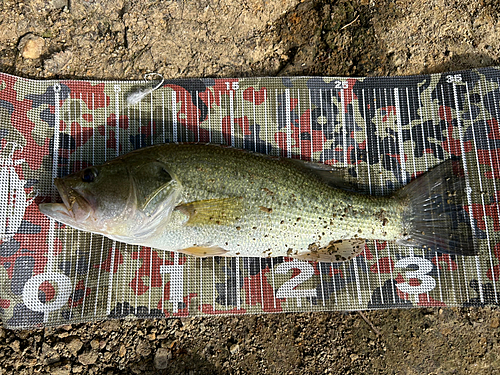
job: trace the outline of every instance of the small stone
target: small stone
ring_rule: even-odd
[[[172,357],[172,355],[171,351],[165,348],[159,348],[156,352],[154,359],[154,364],[155,368],[159,370],[168,368],[169,361]]]
[[[90,344],[92,348],[92,349],[97,350],[100,348],[100,340],[96,339],[93,339]]]
[[[19,352],[20,350],[20,344],[19,340],[15,340],[15,341],[9,344],[10,348],[16,352]]]
[[[51,0],[50,4],[53,9],[58,9],[63,8],[68,6],[68,0]]]
[[[56,74],[60,73],[72,60],[73,54],[71,51],[67,50],[68,51],[63,51],[56,53],[49,59],[44,61],[44,66],[45,70],[51,73]]]
[[[20,40],[19,49],[23,58],[30,59],[38,59],[42,55],[45,45],[45,41],[43,38],[36,36],[32,34],[28,34]]]
[[[70,352],[73,356],[77,356],[78,351],[82,348],[83,344],[81,340],[77,338],[76,338],[72,340],[67,345],[67,347]]]
[[[356,361],[359,357],[359,355],[355,353],[353,354],[351,354],[350,357],[351,361]]]
[[[492,322],[490,323],[490,327],[493,328],[498,328],[500,326],[500,322],[499,318],[493,318]]]
[[[236,354],[239,350],[239,344],[232,344],[230,348],[230,352],[232,355]]]
[[[90,365],[95,364],[95,363],[97,360],[99,355],[98,353],[94,351],[89,351],[91,352],[87,352],[80,355],[78,357],[79,362],[84,365]]]
[[[59,362],[61,358],[60,357],[59,353],[58,353],[54,350],[51,347],[51,349],[46,351],[44,357],[44,362],[46,365],[50,365]]]
[[[69,375],[71,372],[71,367],[68,363],[67,365],[60,367],[49,370],[52,375]]]
[[[151,348],[149,342],[144,340],[141,340],[137,343],[136,348],[136,353],[141,356],[144,357],[146,357],[150,355],[151,353]]]
[[[121,327],[121,324],[119,320],[106,320],[102,325],[102,329],[109,332],[115,331],[119,331]],[[72,53],[69,51],[65,51],[65,53]]]
[[[119,355],[120,357],[124,357],[125,356],[127,351],[125,345],[122,344],[120,347],[119,351]]]

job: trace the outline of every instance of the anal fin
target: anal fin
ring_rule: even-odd
[[[310,245],[308,250],[299,253],[295,255],[291,255],[291,257],[302,260],[310,261],[338,263],[348,261],[359,255],[363,251],[366,240],[364,239],[349,239],[345,240],[332,241],[326,246],[321,248],[315,244]]]
[[[221,256],[225,255],[228,251],[217,246],[195,246],[187,248],[177,251],[179,252],[187,255],[191,255],[197,257],[206,257]]]

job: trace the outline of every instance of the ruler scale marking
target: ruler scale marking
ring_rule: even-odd
[[[500,165],[498,153],[494,153],[491,151],[493,148],[486,127],[485,128],[485,133],[483,137],[487,140],[488,146],[488,153],[491,166],[493,170],[493,174],[491,179],[493,187],[494,198],[493,201],[496,202],[496,196],[497,188],[495,175],[494,170],[494,165]],[[493,117],[493,112],[491,106],[491,102],[487,101],[488,106],[490,115],[493,119],[498,119],[498,104],[495,100],[495,95],[493,90],[492,98],[494,106],[495,117]],[[483,95],[481,87],[481,84],[478,84],[479,88],[482,105],[483,117],[484,121],[486,122],[485,104],[483,100]],[[495,302],[498,303],[498,296],[496,286],[496,279],[497,278],[493,277],[493,282],[495,298]],[[497,211],[497,216],[500,217],[500,208],[498,204],[496,205]],[[494,269],[492,264],[491,249],[490,252],[490,266]],[[500,83],[497,78],[498,89],[500,87]],[[494,162],[492,154],[496,156]],[[488,240],[488,245],[490,248],[490,240]]]
[[[475,157],[478,175],[478,180],[480,192],[481,200],[481,207],[485,225],[486,231],[487,243],[489,258],[492,269],[493,269],[493,255],[491,247],[490,232],[488,222],[486,219],[485,203],[483,181],[482,182],[481,170],[479,162],[479,158]],[[469,111],[474,147],[475,150],[479,150],[478,149],[476,138],[476,133],[471,110],[471,106],[469,102]],[[495,277],[493,277],[492,282],[494,290],[495,298],[497,298],[497,291]],[[466,87],[467,97],[470,97],[468,84],[466,81]],[[489,139],[488,144],[489,146]]]
[[[476,237],[475,231],[474,220],[472,212],[472,201],[471,192],[472,190],[470,186],[469,175],[467,161],[463,157],[462,163],[464,168],[464,172],[466,184],[467,198],[469,209],[469,215],[470,223],[474,236]],[[461,120],[461,116],[458,103],[458,96],[455,82],[453,82],[453,92],[455,108],[457,115],[457,127],[459,132],[460,146],[462,155],[465,155],[465,150],[463,142],[463,130],[462,128],[463,124]],[[481,303],[484,303],[484,295],[482,283],[481,273],[479,261],[479,257],[476,255],[475,259],[477,278],[478,276],[479,295]]]
[[[413,132],[412,125],[416,119],[411,118],[413,109],[409,108],[413,106],[417,96],[419,103],[418,111],[426,111],[426,120],[431,118],[432,124],[436,129],[439,125],[437,117],[437,111],[439,107],[439,99],[431,102],[427,99],[436,93],[443,103],[449,103],[452,110],[451,114],[456,113],[456,118],[457,124],[455,128],[458,134],[459,142],[457,142],[457,146],[459,145],[462,156],[462,162],[466,177],[467,203],[469,210],[469,221],[474,232],[478,230],[474,224],[474,220],[472,210],[473,204],[481,205],[479,214],[484,218],[485,232],[485,242],[481,244],[482,248],[488,248],[488,253],[487,258],[476,256],[474,259],[461,257],[457,260],[458,266],[463,268],[456,273],[448,266],[444,272],[445,267],[441,267],[439,258],[442,254],[435,251],[430,254],[422,249],[422,254],[417,255],[425,259],[430,259],[434,255],[436,262],[436,274],[433,275],[439,283],[439,288],[431,291],[426,291],[427,299],[430,301],[431,296],[439,296],[440,300],[455,305],[461,302],[466,298],[469,300],[469,291],[468,278],[477,279],[479,290],[477,291],[479,300],[484,304],[486,297],[486,282],[490,282],[485,278],[488,268],[493,269],[496,261],[493,252],[493,248],[492,244],[494,240],[491,223],[486,214],[486,206],[490,202],[483,196],[487,193],[496,192],[497,186],[494,167],[498,160],[498,153],[494,153],[495,148],[494,141],[489,136],[487,124],[484,128],[480,126],[476,128],[475,121],[473,117],[474,103],[471,102],[470,95],[479,92],[480,102],[480,112],[482,116],[482,121],[486,122],[489,116],[498,116],[498,96],[494,92],[491,97],[483,97],[483,86],[486,93],[488,91],[486,84],[479,81],[476,86],[469,85],[470,81],[454,82],[448,85],[442,83],[434,87],[435,82],[429,90],[421,93],[421,86],[417,86],[416,89],[409,87],[396,87],[386,88],[375,86],[367,89],[373,91],[373,95],[368,100],[374,99],[371,103],[375,109],[374,125],[377,129],[376,134],[381,134],[381,136],[375,136],[378,140],[375,145],[373,142],[368,142],[368,122],[372,120],[366,118],[367,110],[365,106],[359,106],[363,114],[363,118],[366,122],[364,125],[365,129],[366,143],[366,149],[368,156],[367,164],[368,172],[368,181],[370,193],[374,189],[379,193],[383,193],[389,188],[385,184],[388,173],[383,166],[383,158],[393,153],[393,147],[394,143],[388,143],[389,146],[386,147],[383,141],[385,137],[390,137],[387,133],[380,129],[381,124],[381,112],[377,111],[383,107],[388,110],[390,104],[389,99],[394,100],[394,109],[395,119],[393,119],[397,127],[398,132],[392,136],[397,143],[396,149],[399,148],[399,155],[401,156],[399,160],[400,170],[397,177],[401,176],[400,182],[404,184],[409,182],[408,172],[413,169],[415,176],[421,168],[416,164],[425,163],[426,170],[430,169],[431,158],[427,154],[425,147],[427,140],[432,138],[432,136],[424,125],[424,121],[420,119],[414,124],[421,127],[424,140],[424,146],[423,158],[420,158],[418,162],[415,158],[415,152],[418,140],[414,138],[415,133]],[[129,264],[132,269],[132,262],[126,263],[130,260],[126,256],[124,262],[120,263],[120,268],[116,276],[114,276],[114,271],[117,259],[117,248],[120,252],[123,250],[119,242],[117,247],[116,241],[109,241],[101,237],[102,240],[100,248],[100,261],[98,269],[94,270],[97,272],[91,272],[92,268],[92,264],[93,252],[98,251],[98,244],[94,238],[94,234],[83,237],[79,231],[75,231],[71,229],[57,228],[55,223],[49,223],[49,233],[47,238],[50,239],[50,229],[53,231],[52,235],[55,243],[56,236],[62,239],[62,252],[58,253],[56,258],[55,249],[55,244],[49,245],[48,260],[46,268],[52,267],[54,270],[56,267],[56,260],[61,264],[75,265],[69,269],[69,276],[74,288],[69,292],[70,293],[72,303],[67,304],[70,318],[72,322],[74,314],[79,314],[82,319],[87,315],[86,310],[90,309],[90,304],[94,299],[93,314],[94,318],[98,318],[104,316],[103,314],[110,315],[113,305],[120,299],[119,295],[121,294],[122,305],[121,308],[123,313],[126,299],[126,288],[130,292],[134,289],[125,284],[127,276],[127,269]],[[258,137],[257,126],[257,116],[264,121],[265,132],[265,150],[274,154],[277,150],[289,158],[293,156],[293,146],[298,152],[297,158],[304,158],[302,153],[305,149],[307,142],[302,143],[300,136],[302,122],[301,109],[307,117],[307,109],[301,108],[305,105],[301,101],[301,93],[298,87],[296,92],[288,88],[278,89],[270,88],[271,95],[267,98],[266,90],[263,91],[264,101],[264,105],[260,109],[256,104],[256,94],[255,90],[251,93],[252,103],[246,104],[253,106],[245,109],[245,99],[243,96],[243,89],[239,90],[237,88],[228,90],[227,95],[224,95],[224,103],[220,102],[224,109],[221,110],[229,114],[228,119],[230,123],[230,132],[231,146],[236,147],[251,148],[257,152]],[[311,123],[311,132],[309,145],[311,149],[311,159],[315,160],[314,147],[314,141],[323,143],[322,150],[329,139],[325,143],[322,140],[314,139],[312,129],[312,115],[313,109],[312,98],[317,103],[319,102],[319,109],[315,103],[316,112],[315,112],[317,118],[319,113],[318,125],[323,133],[331,130],[329,125],[330,123],[326,116],[330,109],[332,113],[332,124],[336,123],[333,116],[334,106],[340,108],[341,125],[340,130],[342,133],[338,135],[341,137],[343,154],[343,166],[348,168],[351,155],[354,159],[354,169],[359,177],[358,163],[359,151],[357,144],[355,142],[354,152],[350,155],[349,146],[350,136],[348,130],[348,124],[345,122],[350,122],[351,117],[348,118],[345,111],[346,91],[343,87],[336,93],[338,97],[336,102],[334,98],[333,90],[328,88],[324,88],[316,90],[308,88],[309,104],[309,116]],[[368,262],[365,261],[363,266],[359,263],[360,259],[355,258],[350,265],[346,264],[342,264],[335,268],[331,263],[332,279],[334,290],[335,304],[340,303],[343,307],[357,304],[362,306],[367,297],[364,293],[366,285],[370,291],[373,292],[370,284],[377,276],[379,280],[379,286],[382,287],[382,282],[379,265],[377,263],[378,275],[373,275],[369,269]],[[105,161],[112,157],[113,151],[107,149],[114,146],[108,146],[108,141],[116,141],[115,153],[117,157],[120,153],[120,138],[124,143],[124,147],[128,149],[133,142],[126,142],[126,132],[120,128],[120,112],[124,110],[130,119],[130,111],[135,111],[139,119],[139,126],[142,126],[142,115],[146,121],[148,114],[142,112],[141,102],[134,108],[129,108],[125,111],[126,107],[120,108],[122,101],[119,91],[115,90],[114,97],[110,95],[111,97],[111,106],[103,106],[100,110],[100,114],[96,117],[101,117],[104,112],[104,125],[105,130],[102,138],[104,141],[104,146],[100,153],[97,149],[95,142],[95,137],[92,137],[91,146],[93,151],[91,156],[94,165],[94,158],[102,159],[103,155]],[[257,293],[258,286],[250,282],[250,258],[244,258],[242,267],[240,257],[234,259],[235,274],[232,273],[232,267],[229,268],[227,259],[224,259],[225,271],[225,286],[226,290],[225,301],[225,307],[227,312],[231,311],[231,307],[236,307],[237,310],[244,309],[248,312],[253,311],[252,305],[258,297],[252,298],[252,293]],[[71,96],[68,96],[69,101],[66,101],[64,105],[65,111],[69,110],[69,119],[63,121],[67,122],[65,130],[61,130],[59,125],[61,122],[63,104],[62,106],[60,96],[57,91],[54,96],[58,98],[54,110],[55,114],[54,118],[58,120],[54,129],[54,134],[53,155],[54,159],[59,160],[56,155],[60,156],[62,146],[60,143],[62,138],[58,138],[55,134],[65,134],[72,135],[72,132],[78,132],[77,128],[72,129],[72,126],[81,122],[78,113],[82,113],[82,103],[92,101],[92,122],[96,122],[95,107],[94,102],[95,100],[94,93],[86,93],[88,99],[84,100],[82,93],[79,93],[79,100],[72,100],[77,98],[78,93],[71,93]],[[201,260],[198,268],[196,260],[192,270],[190,267],[192,259],[188,257],[186,266],[184,278],[187,278],[186,283],[186,289],[190,291],[194,288],[199,290],[200,297],[200,301],[203,301],[203,288],[205,284],[203,279],[208,271]],[[81,298],[76,305],[75,298],[77,289],[75,289],[79,278],[79,258],[82,257],[83,251],[79,246],[80,242],[88,242],[89,250],[84,256],[88,256],[87,273],[85,277],[84,290]],[[165,99],[171,99],[173,105],[172,108],[173,131],[178,137],[176,126],[178,128],[176,104],[176,97],[175,90],[172,90],[172,96],[165,98],[164,91],[158,100],[162,106],[162,130],[163,140],[166,140],[168,131],[166,127],[165,114]],[[285,132],[286,140],[286,149],[275,148],[276,143],[274,142],[273,135],[270,128],[267,123],[269,120],[268,114],[273,122],[273,114],[267,112],[267,105],[271,105],[271,109],[276,107],[276,118],[278,129]],[[78,151],[70,156],[66,165],[64,160],[60,165],[53,160],[53,171],[52,169],[53,178],[63,171],[72,172],[72,157],[80,157],[76,160],[73,160],[75,167],[83,167],[82,161],[84,160],[84,149],[80,148]],[[195,123],[189,124],[189,120],[184,124],[186,141],[201,141],[201,129],[202,123],[199,116],[196,116]],[[147,297],[148,301],[148,310],[150,314],[155,303],[153,299],[156,294],[152,289],[153,255],[153,249],[151,249],[149,256],[150,267],[149,272],[149,292]],[[330,307],[329,303],[326,303],[327,297],[327,290],[324,278],[325,273],[318,263],[319,271],[318,293],[321,287],[322,307]],[[245,125],[240,126],[237,120],[239,115],[241,115],[241,120],[245,119],[245,115],[249,116],[253,114],[253,133],[249,138],[245,139],[245,134],[246,130]],[[380,179],[380,185],[372,185],[372,178],[378,181],[377,173],[374,173],[377,168],[370,164],[370,152],[369,148],[378,151],[378,157],[380,158],[378,167]],[[335,271],[339,270],[345,274],[345,278],[349,277],[351,281],[344,286],[340,286],[339,292],[341,291],[343,295],[337,296],[337,287],[335,284]],[[155,99],[152,92],[149,99],[151,120],[150,128],[151,134],[151,144],[156,143],[154,136],[154,108],[153,104]],[[406,256],[402,252],[402,247],[391,244],[387,245],[387,256],[399,258]],[[146,296],[137,296],[138,281],[138,270],[140,267],[140,262],[137,262],[136,276],[135,311],[138,312],[139,305],[142,305],[139,300],[146,302]],[[289,302],[287,298],[283,307],[288,306],[292,310],[302,310],[310,304],[306,304],[299,298],[297,298],[296,306],[293,302]],[[273,300],[275,308],[277,307],[275,279],[274,271],[275,263],[271,258],[271,263]],[[405,142],[409,140],[415,149],[411,151],[413,157],[412,161],[405,161]],[[246,289],[246,284],[241,284],[242,271],[244,276],[246,270],[249,276],[248,283],[248,293],[245,298],[241,298],[242,288]],[[209,103],[209,112],[205,119],[208,126],[208,135],[209,141],[212,141],[212,134],[213,130],[211,126],[211,113],[212,109]],[[163,297],[160,305],[163,311],[169,310],[169,306],[165,306],[165,301],[169,298],[165,294],[165,280],[162,280],[162,289],[161,294]],[[212,286],[214,311],[216,303],[215,272],[215,259],[212,264],[212,272],[213,282]],[[489,162],[492,169],[493,179],[483,179],[482,171]],[[488,150],[488,156],[484,157],[489,161],[484,161],[477,156],[478,148],[482,149],[484,144],[487,144]],[[403,133],[406,132],[406,126],[403,132],[403,124],[403,118],[408,114],[409,126],[409,139],[403,140]],[[476,152],[475,160],[470,159],[471,156],[469,151],[465,152],[465,143],[473,141],[473,148]],[[193,113],[198,110],[200,102],[199,94],[196,90],[196,104],[189,107],[189,113],[192,117]],[[260,278],[260,289],[262,308],[264,310],[264,290],[263,285],[264,275],[261,273]],[[380,256],[385,256],[384,252],[378,252],[378,241],[374,241],[375,261],[381,260]],[[78,144],[84,144],[84,135],[82,131],[73,136]],[[494,276],[491,280],[494,295],[494,299],[497,303],[498,301],[496,280]],[[103,261],[106,256],[109,256],[108,260],[109,272],[108,278],[105,277],[105,269],[103,270]],[[114,125],[108,120],[108,113],[112,113],[113,108],[116,114],[116,124]],[[388,289],[387,293],[381,295],[382,304],[387,303],[390,293]],[[365,101],[365,89],[361,87],[360,91],[362,95],[358,95],[358,101]],[[497,205],[491,208],[496,211],[497,216],[500,216],[500,206]],[[233,287],[232,282],[228,283],[227,280],[236,276],[235,289]],[[354,134],[356,134],[356,115],[353,111],[352,116],[354,120]],[[56,317],[55,314],[51,314],[50,323],[63,317]],[[295,130],[298,131],[298,141],[294,143],[294,138],[292,138],[292,131],[295,138]],[[392,288],[393,302],[396,302],[396,288]],[[93,298],[86,293],[88,286],[92,289]],[[206,94],[210,104],[210,95],[217,95],[208,90]],[[286,129],[279,129],[281,122],[286,121]],[[394,274],[392,268],[387,276],[394,280]],[[446,118],[450,116],[445,112],[445,121],[451,123],[452,118]],[[48,313],[44,313],[44,321],[46,324],[49,320]],[[471,180],[477,170],[479,176],[478,180]],[[190,280],[191,277],[195,277],[199,271],[199,280]],[[293,104],[294,108],[292,111],[292,102],[297,95],[297,104]],[[105,280],[108,279],[107,291],[105,293],[102,289],[106,286]],[[408,248],[408,253],[413,257],[413,248]],[[263,272],[262,267],[262,262],[258,262],[259,271]],[[183,105],[187,108],[187,104],[186,94],[184,94],[185,99]],[[317,153],[321,159],[324,163],[323,153]],[[330,92],[330,104],[327,99],[328,89]],[[447,139],[451,141],[453,135],[449,133]],[[365,270],[368,277],[360,276]],[[254,147],[249,146],[252,139],[253,136]],[[421,102],[421,97],[425,92],[425,99]],[[197,130],[193,132],[191,126],[196,126]],[[124,285],[120,285],[119,278],[124,281]],[[306,95],[303,99],[307,101],[307,93],[301,92]],[[164,252],[163,265],[165,265],[165,250]],[[462,99],[464,108],[460,109]],[[147,108],[148,101],[147,99],[144,104]],[[264,116],[258,113],[263,110]],[[356,141],[356,135],[351,137]],[[415,295],[416,301],[418,301],[418,295]],[[354,281],[356,285],[349,285]],[[406,109],[403,108],[404,105],[408,105]],[[92,273],[97,277],[93,279]],[[260,98],[261,92],[257,92]],[[241,110],[237,110],[241,104]],[[76,248],[73,246],[70,244],[76,244]],[[105,311],[99,311],[105,307]],[[108,241],[111,246],[107,247]],[[298,130],[293,127],[298,126]],[[14,184],[11,180],[9,184]],[[81,311],[76,310],[81,307]],[[51,194],[55,195],[54,190]],[[93,126],[94,130],[98,128]],[[238,127],[241,126],[241,132]],[[236,294],[232,293],[234,289]],[[370,296],[367,301],[370,302]],[[310,307],[316,309],[316,307],[312,306]],[[354,104],[352,109],[354,112]],[[66,112],[64,116],[68,116]],[[115,134],[111,133],[115,130]],[[462,277],[459,273],[463,273]],[[281,283],[281,275],[280,277],[280,285]],[[310,301],[306,297],[306,301]],[[106,99],[106,94],[103,95]],[[331,106],[328,108],[328,103]],[[348,116],[351,116],[350,111]],[[83,277],[80,281],[83,282]],[[104,299],[107,302],[104,304]],[[281,97],[281,104],[279,99]],[[275,100],[274,104],[271,102]],[[496,80],[498,84],[498,78]],[[268,100],[271,100],[268,104]],[[115,129],[111,128],[115,126]],[[245,267],[245,261],[247,262]],[[408,113],[400,112],[403,111]],[[90,311],[87,312],[92,314]],[[476,116],[475,111],[474,116]],[[236,301],[234,302],[235,297]],[[182,130],[181,137],[182,138]]]

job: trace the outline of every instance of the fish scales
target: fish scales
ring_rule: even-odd
[[[273,255],[277,256],[305,250],[312,244],[322,247],[333,241],[354,238],[380,239],[395,240],[401,236],[401,205],[392,198],[380,198],[334,189],[311,174],[298,168],[286,159],[276,160],[261,155],[223,147],[201,147],[194,145],[177,145],[157,148],[157,158],[170,167],[171,173],[179,178],[183,187],[183,200],[187,202],[232,197],[242,197],[244,215],[230,225],[222,226],[205,225],[188,230],[177,224],[159,238],[156,247],[170,245],[172,250],[210,243],[230,251],[229,255],[241,254],[251,256]],[[173,212],[178,216],[176,223],[185,221],[184,214]],[[225,238],[220,244],[207,240],[211,238]]]
[[[119,241],[200,256],[289,256],[301,259],[338,262],[348,260],[362,252],[366,240],[394,241],[409,246],[427,246],[443,252],[475,255],[471,229],[465,220],[463,179],[453,177],[452,161],[447,162],[427,173],[391,196],[377,197],[359,193],[345,187],[333,170],[326,166],[292,159],[277,158],[222,146],[194,144],[164,144],[137,150],[95,167],[91,167],[54,181],[64,203],[40,204],[40,210],[48,216],[79,229],[101,234]]]

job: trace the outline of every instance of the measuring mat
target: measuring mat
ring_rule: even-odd
[[[450,73],[403,77],[342,78],[318,77],[165,80],[148,82],[86,81],[34,81],[0,73],[0,315],[5,327],[20,328],[61,325],[107,318],[153,318],[303,311],[347,310],[432,306],[471,306],[498,305],[500,300],[500,132],[498,124],[500,113],[500,71],[497,67]],[[468,203],[466,209],[475,234],[480,255],[468,257],[440,254],[428,249],[404,247],[384,242],[368,241],[362,254],[351,261],[339,264],[307,262],[286,258],[194,258],[177,253],[123,244],[60,224],[38,212],[38,203],[60,200],[52,180],[139,148],[167,142],[196,142],[222,144],[268,154],[310,160],[346,168],[359,189],[377,195],[389,194],[446,159],[455,159],[466,179]]]

